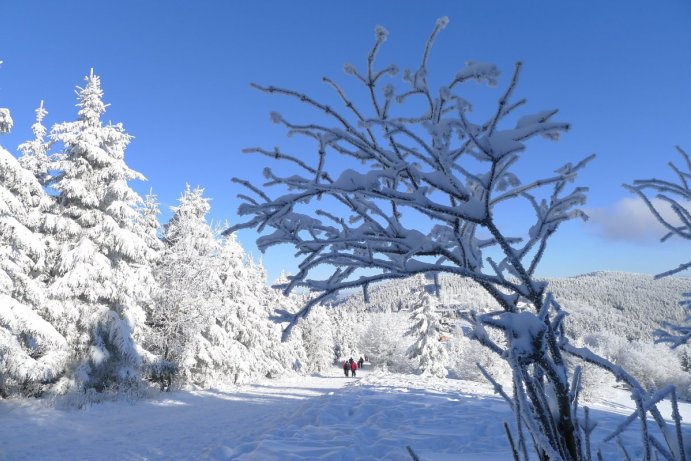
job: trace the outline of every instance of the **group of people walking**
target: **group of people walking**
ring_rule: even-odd
[[[345,376],[348,377],[350,372],[352,373],[352,377],[356,377],[356,372],[358,368],[362,369],[364,365],[365,360],[361,356],[357,362],[351,357],[349,360],[344,361],[342,366],[344,371]]]

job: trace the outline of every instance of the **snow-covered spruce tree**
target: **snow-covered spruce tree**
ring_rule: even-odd
[[[663,242],[673,237],[691,241],[691,188],[689,184],[691,180],[691,160],[688,155],[681,147],[677,146],[677,150],[683,159],[683,165],[680,167],[670,161],[669,165],[676,176],[676,181],[664,180],[654,178],[645,180],[637,180],[631,185],[625,185],[626,188],[641,198],[655,217],[665,228],[668,232],[661,238]],[[685,323],[677,324],[666,322],[655,333],[657,342],[669,343],[673,349],[691,341],[691,316],[690,314]],[[657,275],[656,278],[673,275],[691,268],[691,262],[681,263],[678,267]],[[691,292],[685,294],[681,304],[691,311]]]
[[[187,185],[179,200],[178,206],[172,207],[173,215],[170,221],[165,225],[163,238],[165,247],[155,271],[155,278],[159,288],[149,320],[151,329],[149,341],[153,352],[166,361],[175,365],[183,382],[192,382],[196,364],[196,355],[201,332],[214,321],[219,301],[218,289],[221,283],[218,275],[217,258],[220,246],[205,218],[210,209],[209,200],[203,196],[203,188],[192,189]]]
[[[294,334],[285,341],[281,341],[281,321],[290,321],[309,298],[309,294],[293,292],[284,295],[283,289],[289,281],[289,274],[283,270],[269,287],[265,288],[266,293],[265,298],[267,299],[265,316],[274,327],[278,325],[278,330],[271,328],[272,334],[276,332],[281,346],[276,346],[284,355],[280,360],[282,368],[286,370],[291,370],[301,373],[306,373],[311,371],[306,352],[302,333]]]
[[[41,186],[29,171],[25,170],[9,152],[0,147],[0,397],[4,398],[10,395],[39,395],[63,373],[67,358],[65,338],[54,327],[56,313],[49,307],[42,278],[45,252],[44,241],[39,231],[42,211],[46,204],[46,196]]]
[[[148,299],[151,284],[150,249],[142,237],[138,212],[142,199],[128,184],[130,180],[146,178],[127,167],[124,157],[125,150],[131,139],[120,124],[103,124],[101,117],[106,110],[99,78],[91,71],[84,88],[78,88],[78,117],[76,121],[54,125],[50,138],[63,146],[55,175],[48,185],[58,192],[56,199],[59,215],[76,223],[76,231],[54,235],[60,246],[59,255],[53,268],[49,294],[62,303],[65,316],[64,334],[74,355],[75,367],[70,380],[62,383],[68,388],[101,390],[129,388],[139,382],[143,351],[140,346],[145,334],[145,313],[141,304]]]
[[[349,64],[344,70],[363,86],[367,107],[350,98],[344,89],[328,77],[323,80],[334,89],[344,108],[340,110],[298,91],[272,86],[253,85],[263,92],[290,97],[316,111],[316,122],[296,123],[274,112],[271,120],[286,127],[292,135],[305,137],[316,143],[314,159],[301,158],[279,149],[250,148],[246,152],[262,154],[282,163],[280,172],[265,168],[266,183],[263,189],[238,178],[256,197],[244,196],[238,214],[251,217],[230,229],[253,228],[273,231],[256,240],[261,250],[281,243],[293,244],[302,260],[286,291],[302,285],[320,293],[296,316],[294,324],[316,304],[347,288],[363,287],[366,296],[368,285],[422,273],[432,275],[444,272],[472,278],[491,294],[504,311],[472,316],[475,338],[511,364],[513,375],[512,397],[497,384],[497,388],[514,409],[517,448],[527,460],[527,440],[533,439],[540,460],[586,460],[584,434],[578,423],[578,382],[572,384],[563,354],[567,352],[608,367],[632,387],[640,409],[632,418],[650,411],[665,434],[667,428],[650,395],[626,372],[586,350],[570,346],[563,329],[564,311],[534,274],[550,239],[564,221],[585,216],[578,207],[585,202],[585,188],[567,188],[593,156],[577,163],[567,163],[548,177],[520,180],[515,166],[525,153],[526,141],[540,136],[555,140],[570,125],[553,120],[556,109],[518,117],[514,114],[527,100],[513,98],[522,66],[517,64],[506,90],[499,95],[496,110],[485,120],[476,120],[470,103],[459,93],[465,81],[496,83],[500,72],[494,65],[470,61],[445,84],[434,91],[428,84],[428,63],[433,40],[449,20],[441,18],[425,45],[419,67],[403,73],[403,88],[382,81],[398,72],[397,66],[375,67],[377,53],[389,34],[380,26],[364,72]],[[521,235],[500,225],[502,213],[525,205],[533,208],[535,220]],[[650,460],[652,443],[659,451],[662,444],[649,434],[646,417],[640,418],[646,457]],[[505,348],[491,340],[485,328],[502,329],[508,344]],[[327,278],[313,278],[313,269],[330,265],[335,269]],[[267,195],[272,186],[276,196]],[[519,311],[519,303],[529,308]]]
[[[13,126],[13,122],[9,108],[4,108],[0,107],[0,134],[5,134],[10,132]],[[3,61],[0,61],[0,65],[2,65]]]
[[[394,372],[401,372],[410,373],[414,371],[406,357],[407,348],[400,338],[405,335],[409,325],[402,317],[391,312],[378,312],[367,315],[366,322],[360,331],[358,345],[362,355],[366,355],[373,367],[385,369]]]
[[[214,317],[200,330],[197,342],[192,380],[197,384],[209,386],[221,381],[244,382],[250,375],[251,354],[249,349],[239,341],[245,326],[242,321],[247,317],[245,312],[247,302],[257,304],[255,288],[249,284],[250,278],[247,273],[244,251],[232,235],[223,240],[215,263],[218,286],[214,288],[217,297],[211,296],[218,305],[213,307]]]
[[[216,263],[220,284],[216,290],[218,303],[214,308],[214,318],[200,333],[196,354],[196,364],[194,368],[194,381],[198,384],[208,384],[230,381],[237,384],[246,383],[261,377],[274,376],[291,367],[292,359],[285,353],[287,349],[280,341],[280,327],[270,321],[267,300],[272,298],[275,291],[266,286],[265,274],[262,265],[253,264],[233,234],[223,239]]]
[[[440,315],[436,310],[437,304],[433,298],[423,290],[418,293],[418,297],[410,316],[412,323],[406,334],[413,337],[414,341],[407,350],[407,357],[414,361],[418,373],[439,377],[447,377],[446,365],[448,361],[447,351],[440,339]]]
[[[52,143],[46,139],[47,129],[43,124],[43,120],[48,113],[44,106],[43,100],[40,105],[36,110],[36,121],[32,126],[32,130],[34,135],[34,139],[21,144],[17,147],[22,154],[19,160],[20,164],[26,169],[32,172],[42,186],[47,185],[50,180],[51,159],[48,154]]]
[[[364,326],[362,322],[365,315],[352,309],[340,307],[338,308],[330,308],[328,313],[331,320],[334,345],[334,359],[336,360],[353,357],[357,359],[360,355],[364,355],[368,352],[360,344]]]
[[[160,212],[157,196],[151,190],[144,198],[144,200],[139,210],[138,218],[140,225],[138,229],[149,249],[150,247],[152,259],[155,264],[160,257],[164,248],[164,244],[159,235],[161,225],[158,219]]]
[[[326,310],[325,306],[315,306],[309,316],[302,318],[298,324],[298,328],[301,335],[302,342],[305,352],[305,371],[310,372],[322,372],[332,367],[334,359],[334,336],[332,331],[331,320]]]
[[[255,358],[251,363],[253,367],[252,371],[255,376],[274,377],[288,370],[299,368],[297,361],[303,359],[289,341],[283,346],[281,342],[281,328],[279,324],[272,320],[276,312],[284,312],[288,309],[294,309],[293,300],[289,299],[281,292],[267,285],[268,281],[266,271],[262,261],[256,263],[248,257],[248,268],[253,289],[258,295],[256,304],[251,301],[244,304],[247,315],[244,328],[244,338],[242,342],[250,348]]]

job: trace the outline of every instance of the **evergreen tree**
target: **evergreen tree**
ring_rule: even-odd
[[[13,121],[11,117],[10,110],[6,108],[0,108],[0,134],[10,133],[13,125]],[[0,65],[3,63],[0,61]]]
[[[101,117],[106,110],[99,78],[91,71],[84,88],[78,88],[78,117],[76,121],[56,125],[51,134],[52,139],[63,144],[63,150],[57,165],[59,172],[48,184],[58,192],[57,201],[60,216],[75,222],[78,230],[72,234],[55,236],[60,245],[60,254],[52,273],[51,294],[63,304],[67,318],[65,334],[75,355],[76,367],[71,385],[99,390],[137,382],[142,364],[142,351],[139,345],[145,333],[145,314],[142,304],[149,296],[151,251],[142,237],[137,209],[142,203],[141,197],[128,186],[130,180],[146,178],[127,166],[124,159],[125,150],[131,139],[120,124],[102,124]]]
[[[220,283],[217,292],[219,297],[213,320],[201,333],[195,370],[195,382],[214,380],[231,380],[235,383],[243,383],[260,377],[276,375],[283,371],[286,347],[280,343],[280,328],[269,319],[269,312],[265,309],[267,297],[271,296],[265,282],[263,267],[252,262],[238,242],[235,236],[231,234],[223,239],[216,266]]]
[[[299,330],[301,334],[306,357],[306,371],[313,372],[320,372],[329,368],[333,365],[334,353],[334,337],[331,325],[331,321],[324,306],[319,306],[312,310],[308,316],[302,319],[298,325]]]
[[[285,345],[281,343],[281,326],[271,319],[276,311],[291,307],[293,301],[285,297],[282,292],[268,286],[266,271],[261,261],[256,263],[248,257],[248,265],[249,283],[257,297],[252,300],[242,304],[243,308],[240,312],[244,327],[240,335],[240,342],[246,345],[251,352],[251,372],[253,376],[274,377],[289,369],[297,367],[300,356],[292,356],[294,344],[289,342]]]
[[[157,196],[151,190],[144,198],[143,204],[139,209],[139,215],[140,225],[138,229],[147,246],[149,247],[151,256],[155,263],[160,259],[164,246],[163,242],[159,236],[161,225],[158,219],[160,212]]]
[[[214,322],[219,303],[219,288],[221,284],[217,268],[217,256],[220,246],[206,220],[210,207],[208,198],[203,197],[203,188],[191,189],[188,184],[179,201],[179,206],[172,207],[173,217],[165,226],[163,239],[165,247],[155,271],[156,281],[160,289],[155,300],[155,307],[150,320],[152,328],[150,340],[154,352],[177,366],[179,374],[183,381],[192,382],[195,371],[198,367],[197,358],[202,331]]]
[[[406,334],[415,337],[415,342],[408,348],[407,357],[414,360],[420,373],[444,378],[447,374],[445,366],[448,360],[447,353],[440,339],[440,316],[435,309],[435,303],[431,296],[422,289],[415,307],[410,316],[413,324]]]
[[[51,146],[51,142],[46,140],[47,128],[42,124],[43,120],[48,113],[44,107],[43,100],[40,105],[36,110],[36,121],[32,126],[32,130],[34,135],[34,139],[21,144],[18,148],[22,155],[19,160],[20,164],[26,169],[32,172],[41,185],[45,186],[50,180],[51,161],[48,155],[48,152]]]
[[[5,397],[12,394],[33,395],[39,394],[62,374],[66,361],[66,343],[64,338],[54,327],[56,312],[50,308],[45,296],[45,288],[40,278],[43,266],[45,251],[43,239],[38,231],[42,208],[46,204],[44,191],[29,171],[25,170],[11,154],[0,146],[0,396]]]

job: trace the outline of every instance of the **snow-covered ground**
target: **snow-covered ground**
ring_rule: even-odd
[[[361,372],[358,378],[344,378],[339,369],[322,376],[288,377],[246,386],[162,394],[158,398],[132,403],[120,402],[95,405],[85,410],[58,410],[34,400],[6,401],[0,405],[0,460],[197,460],[354,460],[412,460],[405,447],[410,445],[423,461],[470,460],[510,460],[502,423],[512,418],[507,404],[493,395],[490,386],[464,381],[429,379],[414,376]],[[630,411],[631,405],[623,392],[613,390],[611,398],[592,404],[592,415],[600,425],[595,443]],[[632,454],[636,452],[637,426],[625,432],[624,441]],[[622,459],[615,445],[607,445],[603,451],[607,460]],[[691,421],[691,404],[682,404],[683,418]]]

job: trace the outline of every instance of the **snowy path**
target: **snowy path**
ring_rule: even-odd
[[[296,377],[222,390],[183,392],[163,395],[158,399],[133,403],[120,402],[96,405],[84,411],[76,410],[63,411],[45,407],[35,401],[0,403],[0,460],[55,460],[154,460],[199,459],[207,448],[222,443],[233,443],[234,439],[265,428],[277,418],[289,419],[302,408],[303,401],[336,390],[353,381],[333,373],[333,377]]]
[[[471,382],[364,372],[358,379],[344,378],[338,369],[326,376],[286,378],[222,390],[179,392],[132,404],[123,402],[98,405],[84,411],[64,411],[48,408],[35,401],[0,403],[0,460],[73,461],[85,460],[132,461],[157,460],[257,461],[352,460],[372,461],[376,460],[411,461],[405,445],[411,445],[423,461],[504,461],[510,458],[502,424],[512,419],[507,403],[492,395],[491,386]],[[611,397],[593,406],[591,415],[605,431],[598,431],[594,445],[628,413],[632,405],[624,391],[612,390]],[[635,459],[638,426],[634,425],[624,435],[623,439]],[[608,461],[622,459],[616,445],[608,444],[602,451]],[[691,404],[681,404],[684,421],[691,421]]]

